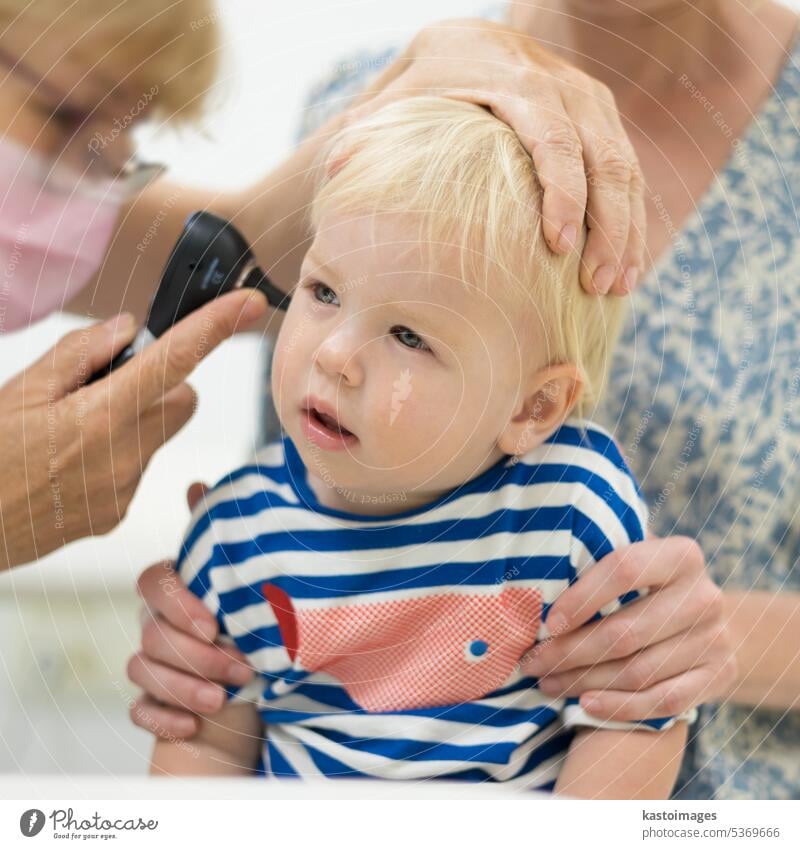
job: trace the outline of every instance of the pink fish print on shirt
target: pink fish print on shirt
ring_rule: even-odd
[[[294,666],[310,672],[326,672],[339,680],[355,702],[369,712],[397,711],[476,701],[504,685],[516,668],[521,657],[535,642],[540,624],[543,599],[537,588],[507,587],[499,592],[448,592],[414,598],[323,606],[294,603],[284,590],[268,582],[261,588],[275,615],[285,647]]]

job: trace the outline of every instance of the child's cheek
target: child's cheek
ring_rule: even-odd
[[[400,429],[416,414],[416,398],[415,373],[409,368],[394,369],[385,371],[380,377],[381,384],[383,389],[377,411],[384,427],[391,429]]]
[[[276,342],[271,368],[271,383],[273,398],[278,399],[282,398],[284,388],[290,383],[290,378],[292,359],[291,347],[288,341],[292,338],[288,321],[284,322]]]
[[[400,375],[393,383],[383,411],[383,427],[388,439],[403,443],[407,454],[413,455],[440,435],[442,430],[442,403],[431,389],[419,375],[410,372]]]

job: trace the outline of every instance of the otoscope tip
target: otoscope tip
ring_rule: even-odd
[[[265,295],[270,305],[276,309],[286,311],[288,307],[291,297],[273,284],[260,268],[256,267],[247,275],[242,285],[245,287],[258,289]]]

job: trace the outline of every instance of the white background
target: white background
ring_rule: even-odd
[[[477,13],[499,5],[491,0],[410,0],[398,3],[393,0],[300,0],[290,3],[273,0],[223,0],[227,60],[217,92],[227,105],[210,123],[208,144],[197,143],[189,150],[179,143],[148,146],[157,156],[171,161],[173,176],[186,181],[222,188],[247,184],[279,161],[293,140],[302,102],[311,84],[335,70],[347,55],[364,48],[377,49],[405,44],[422,25],[434,20]]]

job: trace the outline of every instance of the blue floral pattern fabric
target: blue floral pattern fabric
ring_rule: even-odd
[[[796,42],[779,80],[744,135],[735,142],[728,162],[632,299],[631,314],[619,345],[602,413],[593,417],[615,434],[648,502],[651,528],[658,535],[684,534],[699,540],[713,577],[722,589],[800,592],[799,452],[800,448],[800,234],[800,45]],[[800,713],[724,704],[703,706],[690,732],[690,741],[675,795],[680,798],[800,798]],[[786,634],[782,638],[795,642],[798,635]]]
[[[696,538],[705,552],[713,578],[725,589],[800,592],[800,522],[796,515],[800,498],[797,452],[800,448],[800,260],[800,44],[796,43],[778,82],[710,188],[632,298],[629,320],[618,347],[606,396],[593,418],[613,432],[641,486],[650,510],[650,526],[657,535],[683,534]],[[705,705],[693,724],[676,798],[800,798],[800,713],[726,705]],[[303,114],[301,136],[313,130],[356,95],[371,74],[390,61],[395,51],[357,55],[314,91]]]

